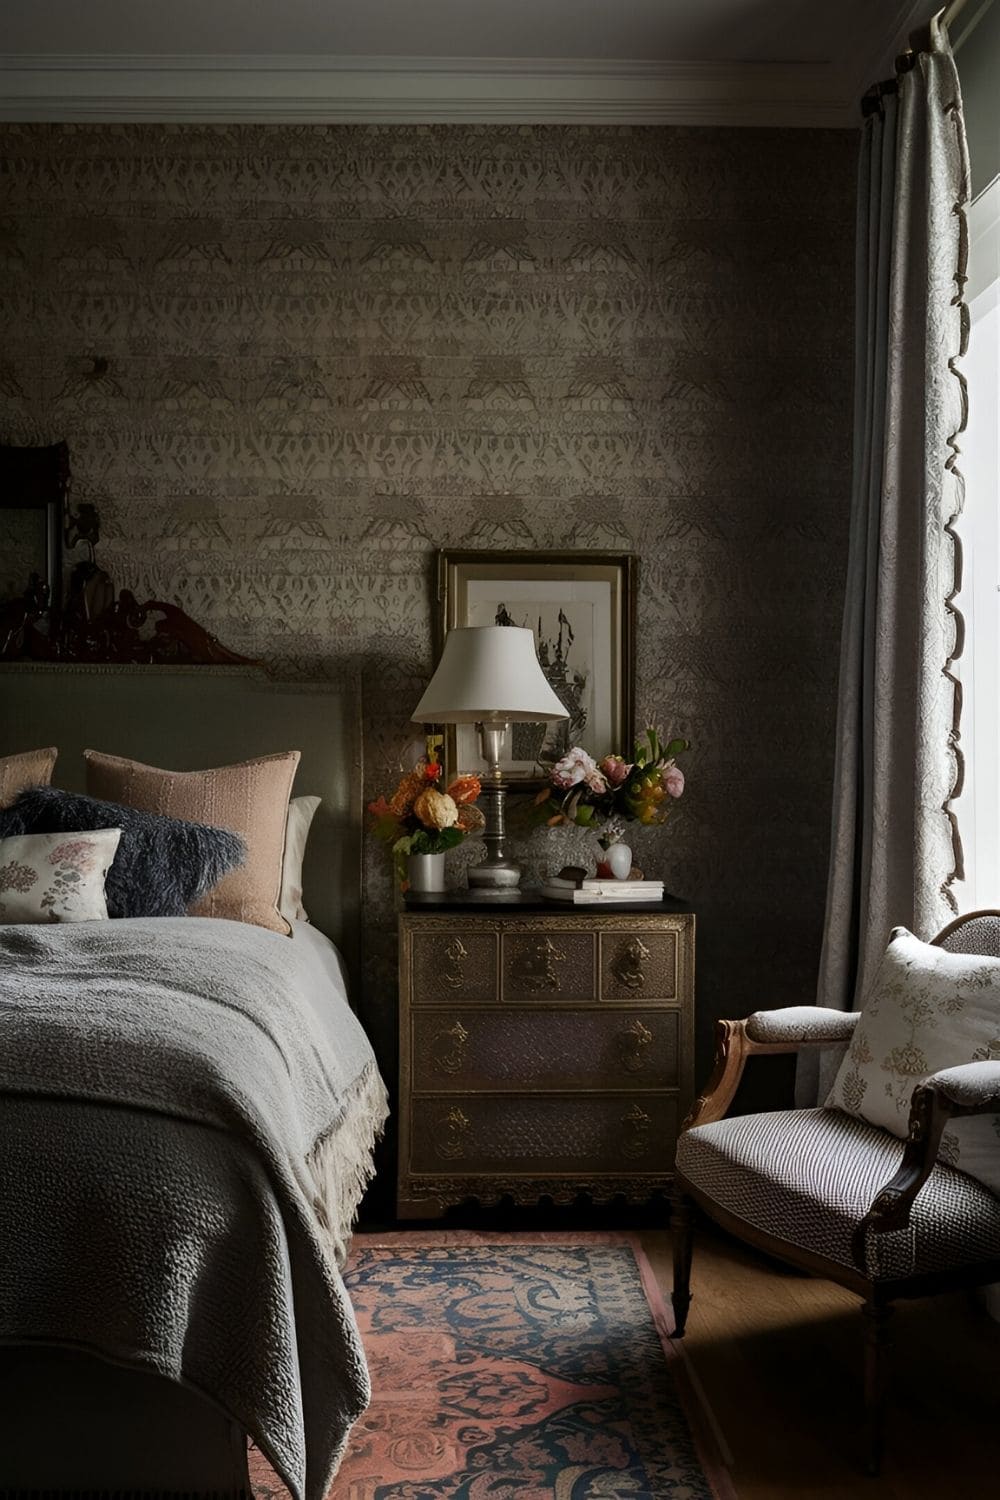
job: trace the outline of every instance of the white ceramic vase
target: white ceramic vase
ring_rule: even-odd
[[[619,880],[626,880],[630,875],[633,863],[633,852],[630,846],[621,842],[614,842],[603,853],[603,861],[610,869],[612,877]]]
[[[410,891],[414,893],[431,893],[442,892],[446,889],[445,880],[445,852],[434,854],[410,854],[407,858],[407,877]]]

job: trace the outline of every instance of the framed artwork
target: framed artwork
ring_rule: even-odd
[[[634,638],[636,557],[632,554],[613,555],[588,552],[445,551],[438,554],[439,652],[448,629],[458,626],[505,624],[532,628],[539,661],[550,685],[567,710],[568,720],[550,723],[511,724],[503,771],[509,783],[530,791],[547,784],[547,768],[572,746],[579,745],[596,757],[630,749],[634,731]],[[446,739],[447,772],[478,769],[480,762],[476,731],[472,725],[449,726]]]

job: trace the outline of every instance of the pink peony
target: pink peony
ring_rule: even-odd
[[[624,783],[633,768],[633,764],[625,762],[623,756],[610,754],[603,758],[599,765],[599,769],[610,787],[617,787]]]
[[[680,797],[684,789],[685,781],[683,772],[675,764],[664,769],[662,776],[662,782],[668,794],[675,798]]]
[[[580,747],[573,747],[567,753],[554,767],[550,777],[553,785],[562,790],[568,790],[584,781],[592,791],[599,794],[607,790],[607,782],[592,757]]]

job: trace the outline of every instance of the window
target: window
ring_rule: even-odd
[[[955,888],[961,910],[1000,906],[1000,180],[997,176],[975,199],[969,211],[969,276],[964,295],[970,312],[970,346],[962,365],[969,391],[968,427],[960,440],[959,462],[966,484],[965,508],[957,526],[963,549],[963,586],[956,602],[965,619],[966,644],[955,670],[963,690],[961,742],[965,757],[965,785],[955,805],[965,852],[965,881]]]

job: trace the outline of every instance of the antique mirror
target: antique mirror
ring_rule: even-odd
[[[82,503],[69,511],[70,459],[66,443],[46,447],[0,446],[0,661],[24,660],[134,664],[246,664],[250,659],[231,651],[175,603],[159,600],[139,601],[127,588],[119,588],[97,561],[94,552],[100,537],[99,517],[93,502]],[[87,556],[72,567],[64,588],[63,552],[83,546]]]
[[[0,604],[31,595],[58,612],[62,602],[62,581],[64,513],[69,477],[69,457],[65,442],[46,447],[0,447]]]

